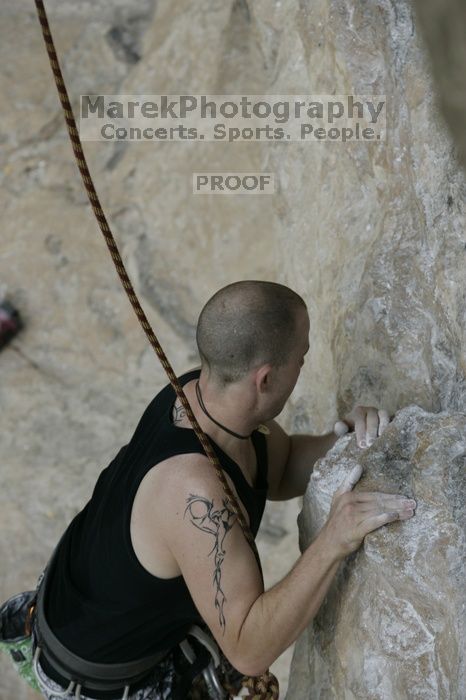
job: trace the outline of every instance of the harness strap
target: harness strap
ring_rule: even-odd
[[[213,659],[215,667],[218,667],[220,663],[220,658],[219,654],[218,647],[214,639],[210,636],[196,624],[193,624],[188,631],[187,635],[193,636],[199,640],[209,651]]]

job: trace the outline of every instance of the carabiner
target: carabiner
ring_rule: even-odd
[[[212,659],[207,666],[202,671],[209,695],[212,700],[227,700],[228,696],[220,681]]]

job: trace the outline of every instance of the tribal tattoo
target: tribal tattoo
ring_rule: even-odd
[[[225,552],[223,548],[223,544],[226,534],[232,527],[235,521],[236,517],[235,513],[228,508],[228,500],[222,499],[224,508],[220,510],[214,510],[214,506],[213,502],[203,497],[191,494],[187,500],[188,505],[185,510],[185,514],[189,510],[192,524],[202,531],[207,532],[214,537],[214,545],[208,556],[215,551],[214,562],[215,560],[215,566],[213,578],[213,584],[216,589],[215,598],[215,606],[219,611],[219,621],[224,634],[226,622],[223,612],[223,605],[226,600],[224,593],[221,588],[221,566],[224,560]],[[193,507],[197,502],[201,507]]]
[[[174,409],[173,422],[174,424],[181,423],[182,421],[186,416],[186,411],[183,406],[177,405],[175,402]]]

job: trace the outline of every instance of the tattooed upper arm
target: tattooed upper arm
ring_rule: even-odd
[[[197,609],[207,624],[220,647],[232,664],[240,671],[242,662],[237,643],[242,625],[252,605],[263,592],[261,576],[253,553],[244,535],[218,478],[205,456],[192,454],[176,457],[176,468],[171,470],[164,486],[164,502],[167,514],[163,516],[165,540],[178,564]],[[241,508],[245,511],[237,498]]]
[[[237,518],[230,506],[227,498],[222,498],[222,503],[217,509],[214,504],[214,498],[211,500],[204,496],[190,493],[187,499],[188,504],[184,514],[189,513],[189,522],[200,530],[210,535],[210,543],[214,542],[208,556],[213,555],[213,584],[215,596],[215,607],[218,611],[219,619],[219,624],[223,634],[225,633],[226,623],[224,611],[225,594],[222,588],[222,567],[226,553],[225,548],[225,538]]]

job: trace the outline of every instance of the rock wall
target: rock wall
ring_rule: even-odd
[[[315,169],[307,176],[305,151],[298,156],[298,177],[287,181],[286,199],[300,189],[297,180],[306,181],[313,221],[324,222],[333,235],[318,239],[312,251],[320,264],[311,281],[301,247],[291,246],[287,265],[315,292],[311,299],[326,299],[319,309],[327,318],[314,326],[326,330],[327,352],[313,358],[323,380],[327,357],[336,383],[333,393],[325,381],[327,396],[336,398],[338,413],[355,402],[386,407],[392,413],[413,402],[427,411],[445,411],[445,421],[463,425],[464,413],[454,418],[449,412],[464,411],[464,285],[462,272],[464,249],[464,178],[456,155],[461,154],[466,100],[461,90],[447,92],[449,83],[464,73],[464,10],[445,3],[434,18],[429,12],[436,3],[418,3],[434,59],[442,51],[456,60],[449,73],[441,63],[434,70],[444,97],[443,108],[457,138],[455,145],[437,105],[425,44],[410,3],[358,2],[324,2],[320,11],[308,11],[315,27],[324,27],[320,41],[311,45],[319,71],[310,77],[311,92],[323,92],[334,83],[337,95],[345,84],[360,92],[370,84],[373,93],[384,92],[390,101],[389,138],[383,153],[364,148],[346,149],[333,161],[314,154]],[[445,450],[437,451],[434,437],[418,448],[429,451],[432,469],[422,473],[427,484],[415,483],[416,461],[402,474],[394,472],[386,449],[367,458],[367,474],[360,487],[371,490],[402,489],[421,499],[422,505],[412,522],[372,536],[358,557],[343,568],[318,617],[296,644],[286,700],[339,698],[352,699],[460,698],[465,696],[464,643],[465,571],[464,514],[446,501],[450,495],[456,504],[464,502],[464,451],[456,441],[458,462],[445,464]],[[299,522],[302,551],[321,525],[336,472],[346,467],[347,452],[322,464],[310,482]],[[295,198],[286,205],[298,240],[305,239],[305,211]],[[309,409],[308,397],[297,391],[295,420]],[[450,263],[455,249],[461,262],[455,274]],[[333,58],[332,69],[320,68],[326,55]],[[336,199],[334,207],[328,207],[327,192]],[[449,437],[441,443],[450,454]]]
[[[414,402],[427,411],[460,411],[465,404],[464,347],[465,175],[460,171],[453,141],[436,105],[429,65],[411,5],[405,0],[356,3],[352,0],[254,0],[164,0],[79,2],[48,0],[46,4],[69,92],[76,106],[79,94],[202,94],[387,94],[388,139],[382,143],[229,143],[84,144],[89,165],[129,273],[144,308],[177,372],[197,364],[193,332],[200,307],[218,287],[239,279],[270,279],[290,285],[305,297],[311,315],[311,348],[297,387],[280,421],[289,431],[319,433],[330,431],[336,418],[357,402],[384,406],[391,412]],[[22,334],[0,354],[2,429],[0,599],[32,586],[64,527],[90,496],[96,478],[132,432],[143,410],[166,378],[127,300],[89,206],[73,159],[34,10],[29,0],[0,6],[1,188],[2,224],[1,289],[20,310],[26,326]],[[278,185],[276,194],[266,197],[194,197],[191,190],[192,171],[273,171]],[[0,674],[6,696],[23,700],[25,691],[1,661]],[[261,542],[273,542],[277,518],[268,504]],[[269,572],[274,583],[296,559],[290,547],[290,558],[280,575],[276,558]]]
[[[466,120],[466,82],[463,77],[466,64],[466,4],[461,0],[413,0],[413,4],[416,10],[418,21],[428,48],[431,59],[431,68],[436,80],[438,91],[439,102],[454,137],[456,147],[463,166],[466,166],[466,131],[464,127]]]
[[[412,404],[400,410],[383,434],[365,451],[357,447],[355,436],[344,436],[314,468],[304,506],[299,518],[301,549],[305,549],[318,533],[327,518],[334,492],[356,463],[363,464],[363,475],[354,490],[404,494],[417,499],[416,515],[408,521],[392,523],[367,535],[361,548],[345,559],[313,623],[299,640],[295,650],[287,697],[295,700],[343,698],[350,700],[460,699],[466,696],[466,667],[464,655],[466,636],[464,609],[466,590],[464,571],[466,554],[466,413],[441,412],[429,413]]]

